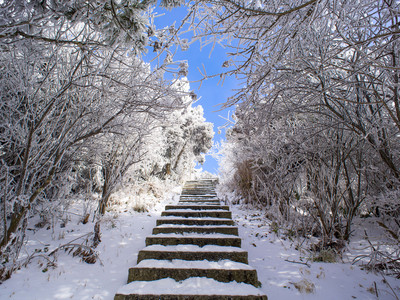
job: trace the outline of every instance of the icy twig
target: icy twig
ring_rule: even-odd
[[[390,284],[383,274],[381,274],[382,278],[383,278],[383,282],[389,287],[392,292],[394,296],[397,300],[400,300],[400,299],[397,295],[396,292],[395,292]]]
[[[307,266],[309,268],[312,266],[306,262],[296,261],[285,259],[286,263],[287,262],[293,263],[300,264]]]

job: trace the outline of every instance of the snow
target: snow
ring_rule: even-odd
[[[150,234],[155,224],[156,214],[134,213],[124,213],[114,220],[115,223],[102,224],[102,241],[97,249],[103,266],[98,262],[92,265],[81,262],[78,257],[73,257],[61,251],[58,255],[57,268],[47,267],[45,259],[36,259],[27,267],[19,270],[7,281],[0,285],[0,299],[30,300],[41,299],[95,299],[100,300],[113,299],[116,290],[122,285],[126,283],[128,272],[128,267],[136,264],[138,251],[145,246],[144,237]],[[35,235],[35,239],[27,245],[29,253],[37,249],[43,249],[45,245],[51,244],[51,248],[67,242],[78,236],[93,230],[93,224],[89,223],[85,225],[78,225],[69,226],[67,231],[58,229],[55,234],[56,238],[54,241],[48,238],[50,232],[45,229],[41,230]],[[66,235],[59,241],[58,236]]]
[[[191,295],[204,294],[204,291],[210,291],[210,295],[226,295],[228,290],[230,295],[260,295],[260,291],[252,285],[234,282],[222,283],[212,279],[200,277],[194,277],[178,282],[170,278],[153,281],[142,281],[132,282],[124,286],[118,290],[118,294],[131,294],[131,293],[144,295],[149,294],[154,294],[156,290],[157,293],[167,295],[179,294],[180,295]]]
[[[206,217],[191,217],[171,216],[163,216],[158,219],[160,220],[202,220],[219,221],[231,221],[231,219],[229,218],[224,218]]]
[[[165,212],[170,213],[190,212],[194,212],[199,213],[197,212],[206,213],[212,213],[227,212],[227,211],[222,209],[214,210],[205,210],[187,209],[170,209],[165,211]]]
[[[162,225],[158,225],[157,228],[164,227],[189,228],[210,228],[214,227],[223,228],[236,228],[235,226],[231,225],[194,225],[176,224],[160,224]]]
[[[145,247],[145,237],[150,235],[165,205],[178,202],[178,198],[172,194],[165,201],[155,204],[149,213],[139,213],[125,207],[119,212],[107,212],[101,225],[102,241],[96,249],[99,253],[99,260],[94,264],[83,263],[79,257],[75,257],[60,250],[57,255],[56,267],[47,267],[47,261],[40,257],[33,260],[29,265],[18,270],[11,278],[0,285],[0,299],[27,300],[51,300],[55,299],[98,300],[112,300],[117,290],[126,283],[128,275],[128,268],[136,265],[138,252]],[[71,219],[64,229],[57,225],[53,233],[51,229],[28,230],[29,240],[23,252],[23,256],[34,253],[36,249],[43,252],[48,247],[47,254],[60,245],[65,244],[78,237],[93,231],[94,224],[90,222],[84,225],[78,222],[78,218],[75,214],[71,214]],[[77,202],[70,211],[74,213],[80,212],[82,204]],[[32,223],[27,228],[35,228]]]
[[[202,205],[219,205],[219,203],[217,204],[215,202],[211,202],[203,201],[199,204],[200,203],[196,201],[198,200],[194,201],[186,201],[184,200],[180,202],[182,203],[180,204],[185,205],[189,205],[194,204],[199,205],[204,204]]]
[[[181,209],[183,208],[181,207],[185,207],[189,209],[198,210],[219,209],[217,210],[227,210],[223,207],[220,208],[219,204],[210,204],[212,205],[206,204],[202,204],[202,203],[198,205],[196,204],[189,205],[180,203],[175,206],[178,210],[178,206],[180,210]]]
[[[181,196],[181,199],[187,199],[204,200],[218,200],[218,198],[216,194],[209,194],[195,195],[185,194]]]
[[[216,194],[202,194],[198,195],[194,194],[183,194],[182,197],[182,199],[192,198],[194,199],[203,200],[203,198],[206,198],[208,200],[214,199],[218,199]]]
[[[170,245],[166,246],[162,245],[152,245],[148,246],[143,249],[145,251],[160,251],[173,252],[177,251],[194,252],[241,252],[245,251],[238,247],[222,246],[212,245],[208,245],[201,247],[200,247],[196,245],[186,244],[182,244],[184,245]]]
[[[182,233],[160,233],[155,235],[151,235],[148,237],[163,237],[161,238],[175,237],[200,238],[220,238],[224,239],[229,238],[238,238],[238,236],[234,235],[230,235],[218,233],[202,233],[188,232],[184,232]]]
[[[136,265],[138,252],[145,247],[145,240],[147,236],[159,237],[175,236],[205,237],[205,234],[191,233],[150,235],[163,209],[166,204],[177,204],[178,198],[173,200],[169,199],[152,208],[149,213],[139,213],[124,207],[124,211],[117,213],[108,212],[102,225],[102,241],[98,247],[100,261],[92,265],[84,263],[78,258],[61,251],[57,253],[56,267],[47,267],[45,259],[38,257],[16,272],[11,278],[0,285],[0,299],[31,300],[71,299],[78,300],[112,300],[116,292],[127,293],[132,289],[148,292],[189,292],[204,290],[213,290],[213,294],[227,289],[247,294],[250,290],[257,294],[257,289],[248,285],[235,283],[220,283],[210,279],[200,278],[188,279],[181,283],[168,279],[151,282],[134,282],[125,286],[129,268]],[[357,255],[366,253],[367,240],[355,237],[349,247],[349,252],[343,257],[344,263],[321,263],[309,262],[310,267],[296,263],[285,261],[306,262],[306,255],[294,249],[297,241],[286,240],[270,231],[269,221],[261,217],[261,211],[251,210],[246,213],[244,208],[232,206],[233,219],[238,225],[243,250],[248,251],[250,266],[256,268],[259,280],[262,284],[261,291],[267,295],[269,300],[291,299],[296,300],[335,300],[340,299],[397,300],[390,288],[379,274],[369,273],[350,263]],[[28,231],[29,241],[22,254],[26,256],[33,253],[36,249],[43,251],[47,247],[49,252],[59,245],[66,243],[93,230],[93,223],[77,225],[77,219],[72,218],[65,228],[58,227],[54,230],[38,229]],[[400,293],[400,280],[385,275],[386,280],[399,297]],[[304,290],[300,291],[301,285],[315,287],[309,294]],[[211,234],[210,237],[237,237],[231,235]],[[375,283],[379,297],[375,297]],[[374,237],[379,241],[379,234],[369,236]],[[170,263],[179,265],[179,261],[175,260]],[[225,262],[213,262],[216,266]],[[143,265],[152,263],[142,260]],[[190,262],[197,266],[200,262]],[[170,264],[165,261],[159,264]],[[27,228],[34,228],[31,224]]]
[[[171,260],[163,260],[147,259],[142,261],[135,267],[142,268],[157,268],[190,269],[228,269],[233,270],[233,269],[237,270],[238,269],[253,270],[254,268],[246,264],[232,261],[230,260],[210,261],[206,260],[196,261],[191,261],[174,259],[170,261]]]
[[[269,229],[269,221],[261,217],[260,211],[252,210],[245,212],[245,209],[238,206],[231,206],[234,221],[238,224],[239,235],[242,239],[242,248],[248,251],[249,264],[257,269],[258,279],[262,284],[261,290],[265,292],[269,300],[290,299],[314,300],[363,299],[398,300],[400,293],[400,280],[386,276],[384,281],[382,275],[367,272],[360,269],[360,266],[351,264],[352,258],[364,252],[362,245],[366,246],[367,241],[355,238],[349,247],[350,253],[343,258],[344,263],[328,263],[308,262],[311,267],[288,261],[303,262],[307,261],[306,255],[294,249],[297,242],[281,238]],[[300,291],[297,287],[315,286],[312,292]],[[375,283],[378,290],[379,297],[375,297]],[[397,299],[391,291],[392,287],[397,293]],[[391,285],[391,289],[386,283],[385,279]]]

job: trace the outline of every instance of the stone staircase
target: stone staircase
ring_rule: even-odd
[[[248,253],[241,249],[241,240],[238,236],[238,229],[234,224],[231,213],[228,206],[220,204],[215,191],[216,180],[211,180],[187,181],[184,187],[178,205],[167,205],[159,218],[151,236],[146,238],[146,247],[139,252],[138,256],[137,265],[129,269],[128,284],[119,289],[113,300],[154,299],[176,300],[184,299],[203,300],[216,299],[255,299],[266,300],[267,296],[258,289],[260,284],[257,278],[256,270],[248,265]]]

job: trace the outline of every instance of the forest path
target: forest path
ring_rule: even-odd
[[[154,299],[227,299],[255,299],[266,300],[267,296],[257,288],[260,284],[257,278],[257,271],[248,265],[248,253],[241,249],[241,240],[238,236],[238,229],[235,225],[228,206],[221,204],[215,191],[216,180],[209,180],[187,181],[182,191],[178,205],[167,205],[159,218],[151,236],[146,238],[146,247],[139,252],[136,266],[129,269],[128,284],[119,289],[113,300]]]

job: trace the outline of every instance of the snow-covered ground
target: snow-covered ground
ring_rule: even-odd
[[[108,212],[102,225],[102,241],[98,247],[100,261],[93,264],[84,263],[79,258],[60,250],[57,254],[56,267],[47,266],[47,261],[40,257],[33,259],[29,265],[18,270],[11,279],[0,285],[0,299],[76,299],[82,300],[91,299],[112,300],[117,290],[126,283],[129,267],[136,265],[138,251],[145,247],[145,238],[150,235],[165,205],[177,203],[178,198],[172,194],[161,203],[152,208],[150,212],[139,213],[124,207],[119,213]],[[297,262],[306,262],[305,254],[294,249],[297,241],[285,240],[270,230],[268,220],[263,219],[258,211],[247,212],[239,206],[232,206],[233,218],[238,224],[243,249],[249,251],[249,264],[257,269],[259,279],[262,284],[261,288],[268,296],[269,300],[288,299],[304,299],[308,300],[319,299],[398,299],[388,285],[384,283],[382,276],[361,270],[359,266],[351,265],[352,258],[363,251],[366,241],[355,239],[349,246],[350,254],[344,256],[345,263],[310,263],[310,267]],[[38,255],[43,252],[48,253],[57,247],[92,231],[94,223],[77,224],[77,219],[73,219],[62,229],[59,225],[55,230],[43,228],[34,232],[30,231],[29,241],[24,251],[28,255],[36,250]],[[399,298],[400,292],[400,280],[385,277]]]
[[[74,299],[79,300],[94,299],[98,300],[113,299],[116,292],[127,280],[129,267],[136,265],[138,251],[145,247],[145,237],[151,235],[152,229],[156,225],[156,221],[167,204],[175,204],[178,200],[177,192],[168,196],[162,203],[158,203],[148,212],[140,213],[126,207],[121,207],[119,212],[107,212],[101,225],[102,241],[96,249],[99,253],[99,260],[94,264],[83,263],[79,257],[75,257],[63,251],[59,251],[57,255],[56,267],[47,267],[47,261],[43,258],[36,258],[26,267],[21,268],[8,280],[0,286],[0,299],[30,300],[43,299]],[[94,224],[90,222],[84,225],[78,222],[79,217],[71,213],[72,220],[68,222],[66,227],[57,226],[54,231],[44,228],[39,230],[34,234],[29,230],[29,240],[24,251],[29,255],[37,251],[49,253],[55,248],[93,231]],[[27,227],[34,228],[35,221]],[[75,212],[79,213],[79,205],[77,205]]]
[[[269,300],[288,299],[327,300],[350,299],[400,299],[400,280],[385,276],[385,280],[381,275],[366,272],[356,265],[351,264],[354,257],[365,252],[367,241],[355,237],[348,247],[349,252],[344,254],[343,263],[328,263],[308,262],[310,267],[302,264],[307,262],[307,253],[295,250],[295,245],[302,241],[293,241],[283,238],[270,230],[269,221],[262,218],[259,211],[248,212],[239,206],[234,206],[230,208],[233,213],[233,218],[239,226],[239,234],[242,239],[242,248],[249,252],[249,264],[257,269],[258,277],[262,284],[262,289],[268,296]],[[386,279],[391,287],[384,283]],[[398,294],[394,295],[391,288]]]

